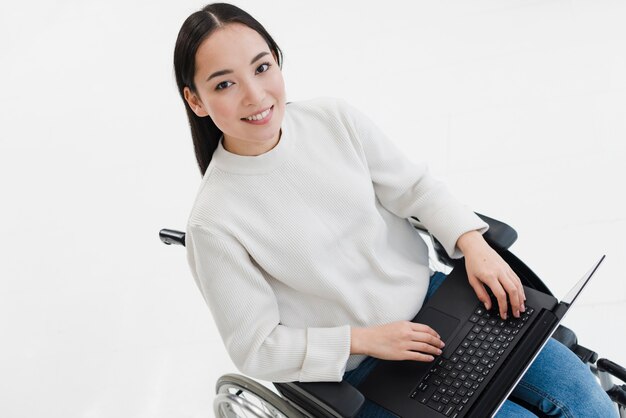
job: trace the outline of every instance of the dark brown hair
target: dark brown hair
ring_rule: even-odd
[[[230,23],[241,23],[256,31],[266,42],[268,46],[275,56],[279,67],[282,68],[282,52],[274,40],[260,23],[245,11],[233,5],[225,3],[213,3],[190,15],[183,24],[178,35],[174,51],[174,66],[175,76],[179,92],[184,103],[188,118],[197,161],[201,174],[205,173],[213,154],[219,143],[222,133],[209,116],[203,117],[198,117],[189,106],[184,97],[184,87],[188,87],[193,93],[198,94],[194,83],[195,67],[195,55],[201,43],[214,31]]]

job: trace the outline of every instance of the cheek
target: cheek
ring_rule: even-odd
[[[228,126],[228,124],[232,122],[233,117],[235,117],[235,112],[233,108],[226,101],[218,100],[214,100],[210,105],[211,111],[209,115],[220,130],[224,131],[224,128]]]
[[[269,87],[272,91],[273,95],[279,98],[284,99],[285,95],[285,89],[284,80],[282,76],[282,72],[277,71],[271,79],[270,82]]]

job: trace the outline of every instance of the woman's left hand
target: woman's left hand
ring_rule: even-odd
[[[491,300],[484,286],[489,287],[497,300],[501,318],[506,319],[508,307],[507,302],[507,294],[511,304],[511,309],[515,317],[520,317],[520,311],[525,311],[524,301],[526,300],[523,287],[519,278],[497,252],[490,247],[478,231],[471,231],[462,235],[457,242],[457,246],[462,252],[465,258],[466,269],[469,281],[477,296],[487,309],[491,309]]]

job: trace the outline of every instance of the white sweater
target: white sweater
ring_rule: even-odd
[[[476,215],[454,199],[442,184],[430,176],[425,165],[411,163],[366,116],[342,100],[322,98],[287,104],[280,141],[272,150],[255,157],[232,154],[219,145],[204,176],[188,223],[186,241],[188,261],[194,278],[210,309],[231,358],[243,374],[269,381],[340,381],[345,371],[354,369],[365,356],[350,355],[350,328],[369,326],[414,318],[422,305],[429,283],[427,247],[406,218],[416,216],[455,258],[461,255],[455,245],[460,235],[471,230],[485,231],[487,227]]]

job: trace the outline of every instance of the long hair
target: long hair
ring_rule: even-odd
[[[194,81],[196,52],[203,41],[210,36],[212,32],[230,23],[241,23],[256,31],[264,39],[276,58],[279,68],[282,68],[282,52],[274,40],[260,23],[245,11],[233,5],[225,3],[213,3],[190,15],[183,24],[178,34],[174,51],[174,67],[176,82],[188,116],[196,158],[201,174],[204,175],[222,135],[221,131],[215,124],[210,116],[198,117],[192,110],[184,98],[184,87],[188,87],[193,93],[198,94]]]

